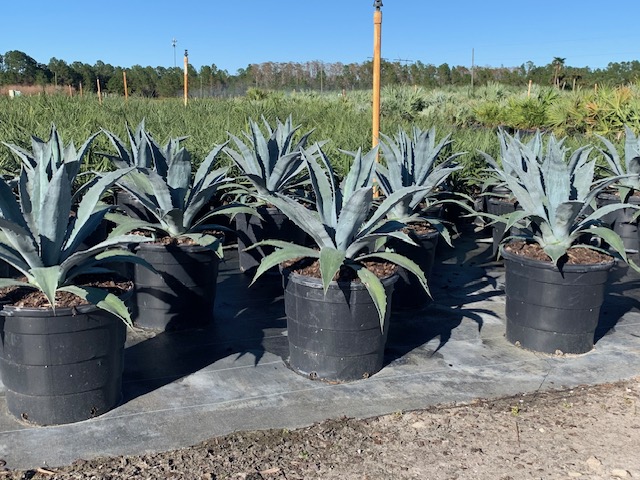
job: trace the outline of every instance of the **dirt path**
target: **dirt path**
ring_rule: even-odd
[[[205,480],[234,479],[254,480],[267,479],[357,479],[361,480],[398,479],[473,479],[478,480],[565,479],[574,478],[593,479],[640,478],[640,377],[633,380],[598,386],[588,386],[563,391],[545,392],[487,401],[481,400],[468,404],[435,406],[426,410],[399,413],[365,420],[346,419],[332,420],[297,430],[275,430],[238,433],[210,440],[189,448],[160,454],[82,461],[51,471],[5,471],[0,478],[21,479],[201,479]]]

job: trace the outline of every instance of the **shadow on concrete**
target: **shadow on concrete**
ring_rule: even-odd
[[[409,353],[437,338],[439,339],[438,346],[431,352],[431,356],[436,355],[441,348],[445,346],[452,336],[453,331],[461,325],[464,319],[470,319],[475,322],[479,333],[483,326],[483,315],[496,315],[488,309],[471,309],[459,307],[450,307],[432,304],[423,310],[421,315],[407,316],[405,312],[401,318],[396,318],[397,314],[392,315],[388,338],[385,350],[385,365],[395,363]]]
[[[257,365],[267,351],[284,358],[288,356],[287,338],[282,333],[286,328],[281,280],[267,276],[250,287],[251,277],[237,271],[235,263],[221,264],[213,320],[209,324],[200,328],[161,332],[144,331],[130,332],[125,353],[125,370],[123,376],[123,401],[127,402],[205,368],[224,358],[233,357],[236,361],[247,355],[253,356],[253,365]]]
[[[432,276],[428,284],[434,301],[420,309],[412,310],[404,310],[397,308],[393,311],[385,355],[385,364],[396,363],[411,351],[422,346],[436,338],[440,339],[438,345],[430,354],[437,355],[439,350],[451,339],[454,330],[460,327],[464,320],[475,322],[479,335],[484,324],[484,319],[490,317],[499,318],[495,311],[476,304],[487,301],[494,297],[503,295],[503,291],[498,288],[496,279],[488,275],[483,265],[492,259],[489,245],[477,247],[473,233],[467,232],[464,237],[456,239],[453,247],[445,246],[437,252]]]
[[[611,270],[603,304],[601,308],[600,316],[595,335],[595,342],[615,331],[615,327],[625,314],[632,312],[636,313],[640,312],[640,274],[624,263],[620,262]],[[629,258],[637,264],[640,260],[640,254],[630,254]]]

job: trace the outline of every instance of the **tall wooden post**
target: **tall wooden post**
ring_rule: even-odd
[[[374,5],[375,9],[374,14],[374,45],[373,68],[373,88],[372,119],[372,147],[377,146],[379,142],[380,122],[380,103],[381,49],[381,34],[382,16],[381,7],[383,6],[381,0],[375,0]]]
[[[96,79],[97,87],[97,91],[98,99],[101,106],[102,104],[102,102],[101,87],[99,78]]]
[[[188,52],[185,48],[184,59],[184,103],[185,107],[187,105],[188,93]]]
[[[123,70],[123,80],[124,90],[125,100],[128,101],[128,88],[127,81],[126,72],[127,71]]]
[[[79,82],[79,84],[80,96],[83,97],[83,87],[82,82]]]
[[[382,15],[381,8],[383,5],[381,0],[375,0],[373,6],[375,7],[374,14],[374,44],[373,67],[373,91],[372,114],[372,147],[376,147],[379,143],[380,125],[380,104],[381,76],[381,35]],[[380,189],[374,179],[373,192],[374,198],[380,197]],[[376,162],[379,162],[379,154],[376,154]]]
[[[472,48],[471,65],[471,88],[472,94],[474,91],[474,83],[475,65],[475,61],[474,48]]]

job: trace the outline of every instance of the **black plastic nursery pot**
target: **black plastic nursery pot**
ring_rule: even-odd
[[[392,248],[398,253],[410,259],[416,263],[424,273],[428,284],[431,277],[434,264],[436,249],[438,244],[439,232],[435,231],[412,236],[413,240],[419,245],[415,246],[401,241],[396,241],[392,242]],[[422,308],[432,302],[431,298],[414,275],[403,268],[399,266],[398,273],[398,279],[394,285],[393,294],[393,311]]]
[[[4,306],[0,319],[2,346],[0,353],[0,373],[6,389],[7,409],[17,418],[29,423],[40,425],[54,425],[71,423],[90,419],[111,410],[120,402],[122,394],[122,377],[126,328],[122,320],[92,305],[73,308],[58,308],[55,312],[51,309]]]
[[[166,245],[151,243],[144,243],[136,246],[136,253],[156,269],[157,273],[137,264],[134,267],[134,301],[132,318],[136,326],[154,330],[169,331],[203,327],[212,322],[220,259],[214,251],[206,247],[194,245]]]
[[[2,260],[0,260],[0,278],[14,278],[20,275],[19,271],[12,266],[10,265],[6,262]]]
[[[275,207],[260,206],[256,209],[262,218],[247,214],[237,214],[235,218],[238,252],[239,268],[242,273],[251,273],[255,271],[264,257],[274,250],[270,248],[260,247],[246,251],[244,250],[254,244],[265,239],[289,241],[295,243],[302,243],[305,237],[305,233]],[[279,270],[275,267],[266,273],[279,276]]]
[[[506,298],[506,337],[508,341],[529,350],[545,353],[561,353],[578,354],[585,353],[593,349],[595,331],[597,327],[609,272],[615,263],[613,259],[608,263],[585,265],[564,265],[561,272],[554,264],[532,259],[503,250],[503,254],[506,274],[505,286]]]
[[[632,253],[637,253],[640,249],[638,226],[638,219],[633,220],[634,209],[626,208],[617,210],[606,215],[601,219],[606,223],[621,237],[626,251]],[[597,202],[599,207],[611,204],[620,203],[620,196],[607,193],[601,193],[597,198]],[[627,203],[638,206],[640,205],[640,197],[636,196],[629,196]]]
[[[377,310],[365,286],[359,282],[332,282],[325,296],[321,280],[285,270],[284,275],[285,292],[284,296],[290,354],[289,365],[292,370],[308,378],[336,382],[347,382],[367,378],[382,369],[389,322],[391,297],[398,276],[394,275],[382,280],[388,299],[387,314],[382,328]]]
[[[500,216],[514,212],[516,209],[516,205],[514,202],[498,197],[490,197],[487,201],[487,213]],[[505,229],[506,225],[503,223],[497,222],[493,224],[492,233],[493,247],[492,252],[494,256],[498,253],[499,247],[502,240],[505,235]],[[512,229],[511,234],[518,234],[517,229]]]

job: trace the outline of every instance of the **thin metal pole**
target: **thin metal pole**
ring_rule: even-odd
[[[178,67],[177,66],[176,59],[176,47],[177,41],[174,37],[172,40],[172,41],[174,61],[174,68]]]

